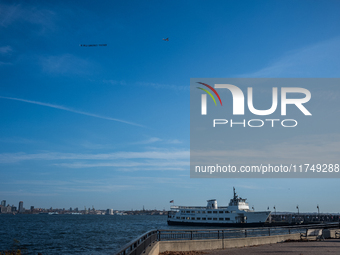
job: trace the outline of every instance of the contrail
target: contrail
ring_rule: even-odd
[[[17,98],[8,97],[0,96],[0,98],[18,101],[29,103],[33,104],[40,105],[53,108],[67,111],[75,113],[93,117],[107,120],[116,121],[124,123],[131,125],[142,127],[146,127],[145,126],[131,122],[114,118],[103,116],[98,115],[81,111],[76,110],[62,106],[46,103],[35,101]]]

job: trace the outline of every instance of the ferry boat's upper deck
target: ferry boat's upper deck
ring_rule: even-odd
[[[239,198],[235,191],[234,187],[233,190],[234,195],[232,199],[231,198],[228,206],[222,206],[218,207],[217,204],[217,200],[215,199],[211,199],[207,201],[207,206],[176,206],[174,205],[169,208],[173,211],[192,210],[204,211],[207,210],[240,210],[250,212],[249,205],[246,201],[247,200],[240,197]]]

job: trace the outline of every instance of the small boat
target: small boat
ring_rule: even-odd
[[[126,213],[120,212],[116,212],[115,215],[121,215],[119,216],[126,215],[128,214]]]

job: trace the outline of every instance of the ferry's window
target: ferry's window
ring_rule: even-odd
[[[223,211],[219,211],[219,213],[223,213]]]
[[[195,211],[191,211],[191,213],[195,213]]]
[[[205,214],[206,212],[207,211],[202,211],[202,214]]]
[[[198,214],[200,214],[200,211],[195,212]]]
[[[226,211],[226,213],[229,213],[229,211]]]
[[[212,218],[208,218],[208,220],[212,220]]]
[[[236,213],[236,211],[231,211],[231,213]]]
[[[180,217],[176,217],[176,219],[180,219]]]
[[[229,221],[230,219],[231,218],[226,218],[224,219]]]
[[[213,211],[213,213],[217,214],[217,211]]]
[[[202,218],[202,220],[206,220],[206,218]]]
[[[191,219],[189,218],[191,217],[186,217],[187,220]]]
[[[223,221],[224,219],[223,218],[219,218],[219,220]]]
[[[190,211],[186,211],[186,213],[190,213]]]
[[[195,217],[192,217],[191,220],[195,220]]]
[[[184,217],[180,218],[184,220],[186,218]]]
[[[213,213],[210,211],[206,212],[209,213]]]
[[[198,217],[197,220],[198,220],[202,219]]]
[[[213,220],[217,220],[217,218],[213,218]]]

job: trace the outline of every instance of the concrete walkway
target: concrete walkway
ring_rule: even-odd
[[[216,250],[204,251],[205,255],[232,255],[265,254],[283,254],[306,255],[334,254],[340,254],[340,239],[328,239],[324,241],[293,242],[288,242],[272,244],[263,245],[247,247],[239,248],[230,248],[222,250]]]

